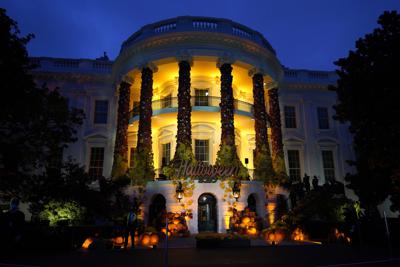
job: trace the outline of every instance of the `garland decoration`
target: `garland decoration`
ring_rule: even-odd
[[[272,155],[272,161],[273,167],[276,173],[280,175],[286,175],[284,157],[281,126],[280,110],[279,105],[278,88],[273,88],[268,91],[269,99],[269,104],[270,108],[269,110],[271,130]]]
[[[128,150],[128,142],[127,137],[129,121],[129,115],[130,93],[130,84],[124,81],[120,83],[119,92],[117,120],[117,126],[115,142],[114,151],[114,159],[112,169],[112,177],[117,178],[125,175],[128,168],[128,156],[127,158]]]
[[[219,150],[217,153],[216,165],[227,167],[238,167],[240,170],[237,178],[242,179],[246,179],[249,177],[248,172],[238,157],[236,148],[235,143],[234,120],[234,100],[233,95],[232,82],[233,78],[231,74],[232,70],[232,65],[226,63],[221,65],[220,69],[221,75],[221,101],[220,105],[221,113],[221,142]]]
[[[133,184],[145,185],[147,181],[153,180],[155,175],[153,163],[152,142],[151,126],[152,108],[153,84],[153,71],[148,67],[144,67],[142,70],[142,78],[140,98],[139,126],[138,131],[137,149],[135,150],[133,166],[129,173],[129,177],[132,179]]]
[[[253,75],[253,87],[254,109],[255,126],[256,138],[256,147],[254,153],[254,178],[263,181],[267,184],[272,183],[275,174],[273,168],[267,133],[267,115],[265,106],[264,87],[264,83],[262,74],[258,73]]]
[[[181,161],[186,160],[190,160],[191,162],[195,159],[192,151],[191,120],[191,98],[190,94],[191,80],[190,73],[191,69],[189,61],[180,61],[179,64],[179,74],[178,97],[177,134],[177,140],[176,151],[174,157],[172,161],[172,165],[179,165]]]

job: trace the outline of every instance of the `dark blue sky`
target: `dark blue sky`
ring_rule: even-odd
[[[347,55],[349,49],[353,48],[356,39],[371,31],[377,26],[377,18],[385,10],[400,10],[400,0],[291,0],[230,0],[223,1],[217,0],[147,0],[143,1],[131,0],[68,0],[64,1],[54,0],[3,0],[0,6],[7,9],[8,15],[18,22],[23,34],[34,33],[37,37],[27,46],[31,56],[42,56],[76,58],[95,58],[101,56],[104,50],[114,60],[117,56],[122,42],[143,25],[167,18],[183,15],[196,15],[228,18],[243,24],[262,33],[275,49],[282,64],[288,67],[295,68],[330,70],[334,69],[333,60]]]

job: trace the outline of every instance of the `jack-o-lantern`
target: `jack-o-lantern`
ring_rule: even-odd
[[[113,240],[114,247],[115,246],[123,246],[124,242],[124,238],[121,236],[117,236],[119,237],[115,237]]]
[[[143,234],[141,238],[141,245],[147,247],[150,245],[150,236],[147,234]]]
[[[267,231],[264,236],[265,241],[268,243],[275,245],[279,243],[283,240],[285,236],[283,231],[279,230],[269,230],[271,231]]]
[[[153,246],[158,244],[159,240],[159,236],[155,233],[153,233],[152,235],[151,233],[150,240],[150,245],[151,245]]]
[[[257,229],[254,227],[250,227],[247,231],[248,234],[251,235],[256,235],[257,233]]]
[[[249,223],[251,219],[250,218],[246,216],[247,217],[243,217],[242,219],[242,223],[244,224],[248,224]]]
[[[84,249],[88,249],[93,242],[93,239],[91,238],[86,238],[82,245],[83,250]]]

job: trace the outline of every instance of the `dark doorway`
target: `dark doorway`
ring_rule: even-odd
[[[255,212],[256,212],[257,207],[256,204],[256,199],[254,195],[255,194],[250,194],[248,197],[247,201],[247,205],[250,210],[250,211]]]
[[[161,228],[164,222],[163,221],[163,215],[165,214],[166,210],[166,200],[164,196],[160,194],[158,194],[154,196],[152,201],[149,207],[149,216],[148,225],[151,226],[155,227],[157,230],[161,230]]]
[[[216,232],[217,230],[217,217],[216,198],[212,195],[208,193],[205,193],[200,196],[198,200],[198,231],[201,232],[207,231]]]

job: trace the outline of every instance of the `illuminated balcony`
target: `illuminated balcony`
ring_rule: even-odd
[[[191,99],[192,112],[200,111],[201,112],[220,112],[220,106],[221,98],[213,96],[192,96]],[[167,113],[178,113],[178,97],[168,97],[158,100],[152,101],[153,116],[155,116]],[[246,116],[252,118],[253,118],[253,105],[249,103],[235,99],[234,102],[234,113],[240,115]],[[136,104],[130,112],[130,123],[132,123],[139,120],[139,104]]]

